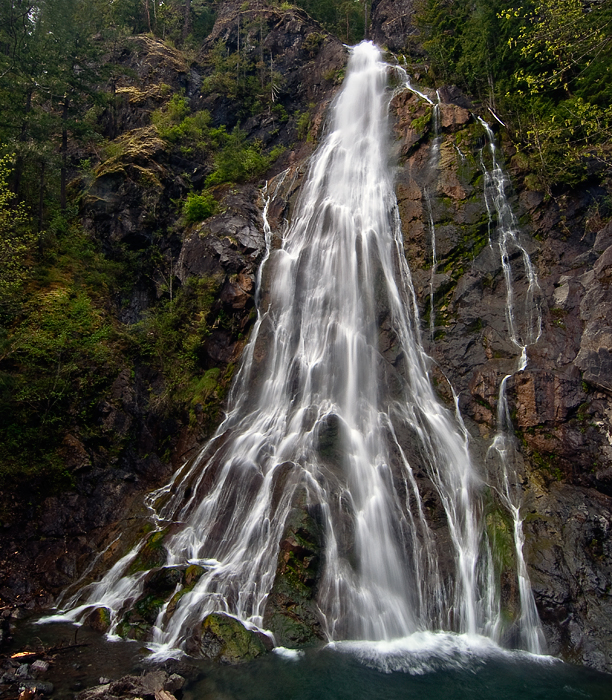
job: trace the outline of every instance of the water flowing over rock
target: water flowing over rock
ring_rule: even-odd
[[[257,629],[268,623],[284,642],[299,644],[315,638],[389,640],[424,630],[445,629],[503,639],[508,633],[502,618],[499,576],[492,555],[493,542],[485,525],[482,482],[469,454],[467,432],[458,412],[441,405],[429,377],[430,361],[422,348],[416,297],[404,255],[400,219],[388,161],[387,68],[373,44],[363,43],[353,49],[345,83],[333,106],[329,131],[311,161],[290,224],[278,245],[272,245],[272,231],[266,223],[267,250],[260,278],[259,314],[230,397],[227,417],[207,446],[164,487],[147,497],[157,527],[101,579],[70,599],[65,619],[78,619],[93,608],[111,610],[110,631],[143,637],[161,659],[180,647],[232,661],[242,646],[255,656],[261,652]],[[520,628],[536,624],[530,616],[521,614],[522,597],[512,622]],[[188,583],[185,568],[190,565],[201,569]],[[524,639],[533,638],[528,628],[521,630]],[[230,296],[239,299],[239,283]]]

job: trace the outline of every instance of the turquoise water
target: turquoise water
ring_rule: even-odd
[[[240,667],[220,667],[209,669],[206,678],[192,685],[185,693],[184,700],[453,700],[577,700],[583,698],[610,700],[612,696],[612,676],[569,665],[549,658],[535,658],[519,653],[473,655],[456,652],[437,656],[410,658],[410,655],[389,657],[355,653],[348,653],[328,648],[308,651],[298,658],[287,658],[274,654]]]

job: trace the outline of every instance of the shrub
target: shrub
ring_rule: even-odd
[[[215,213],[217,205],[212,193],[206,191],[200,194],[190,193],[184,205],[183,212],[185,218],[188,223],[196,223],[205,220]]]

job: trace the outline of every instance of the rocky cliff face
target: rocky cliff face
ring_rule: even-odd
[[[525,187],[525,174],[502,130],[497,134],[515,189],[509,201],[522,227],[521,237],[538,271],[543,329],[539,341],[529,348],[527,369],[516,373],[517,349],[509,339],[506,315],[507,294],[501,261],[489,243],[491,228],[484,192],[482,156],[486,135],[472,114],[477,109],[455,88],[440,89],[440,128],[436,142],[430,104],[406,90],[391,102],[398,165],[397,192],[405,243],[421,313],[424,341],[434,361],[432,375],[442,400],[452,402],[451,384],[456,392],[477,452],[484,455],[494,435],[500,383],[505,375],[515,432],[527,540],[524,552],[551,653],[604,670],[612,670],[612,555],[609,532],[612,521],[612,309],[612,229],[598,203],[611,194],[598,183],[553,199]],[[182,88],[194,111],[208,109],[214,127],[241,125],[248,137],[257,138],[264,148],[285,147],[269,175],[288,170],[268,213],[273,230],[279,236],[322,126],[325,112],[341,78],[346,54],[340,42],[327,34],[303,12],[225,2],[213,32],[192,64],[162,42],[138,36],[127,41],[122,57],[132,76],[115,85],[120,106],[103,116],[117,154],[96,165],[91,182],[81,182],[84,224],[111,258],[126,248],[138,252],[156,243],[178,286],[185,288],[195,279],[210,282],[214,299],[207,311],[210,329],[203,343],[203,368],[218,369],[228,384],[252,322],[255,271],[265,249],[259,191],[251,184],[218,186],[218,212],[199,225],[178,224],[172,200],[200,187],[214,167],[212,154],[197,156],[166,143],[151,124],[151,112],[165,108],[172,93]],[[96,445],[77,435],[66,438],[66,463],[75,475],[75,489],[45,500],[37,510],[16,515],[4,538],[0,594],[9,602],[43,606],[83,572],[95,554],[113,542],[128,518],[135,518],[134,537],[142,523],[139,503],[143,492],[167,478],[208,435],[219,415],[194,396],[192,416],[160,414],[150,396],[164,394],[164,374],[142,364],[121,370],[99,408],[104,440]],[[318,636],[307,585],[316,585],[316,572],[307,563],[316,558],[316,525],[296,510],[294,528],[287,531],[269,615],[289,643]],[[244,111],[245,94],[214,79],[221,55],[236,55],[242,41],[242,60],[270,74],[253,73],[274,92],[274,101],[259,111],[255,105]],[[372,33],[375,40],[395,51],[403,50],[411,33],[412,2],[373,2]],[[163,274],[144,269],[117,315],[123,324],[134,324],[160,301]],[[504,601],[509,610],[517,596],[515,578],[505,570]],[[507,526],[492,508],[487,521],[500,537],[508,537]],[[130,542],[110,547],[97,564],[102,568]],[[527,292],[525,276],[514,279],[517,299]],[[108,449],[118,442],[122,445],[111,469]],[[432,222],[436,239],[436,268],[433,272]],[[432,148],[439,148],[436,168],[432,169]],[[216,411],[225,396],[220,390],[215,400]]]
[[[503,131],[496,136],[505,146],[507,168],[515,177],[515,193],[509,193],[512,206],[521,223],[523,241],[536,267],[541,290],[542,336],[528,350],[528,368],[515,374],[519,349],[510,341],[506,316],[507,297],[501,259],[489,242],[491,232],[485,199],[481,158],[485,135],[474,118],[468,101],[454,89],[441,89],[438,173],[432,174],[431,160],[434,138],[430,105],[412,93],[402,92],[392,103],[401,164],[397,190],[408,256],[423,317],[424,337],[437,366],[432,371],[442,398],[450,399],[446,379],[458,393],[462,413],[470,419],[475,447],[488,448],[497,428],[497,404],[502,377],[512,375],[507,385],[521,467],[522,508],[527,539],[525,552],[538,608],[545,629],[550,652],[601,669],[611,669],[610,578],[610,479],[609,306],[610,224],[598,217],[598,201],[607,194],[600,186],[585,187],[555,200],[526,189],[514,164],[512,146],[504,143]],[[515,302],[519,303],[528,290],[524,272],[514,277]],[[432,235],[428,220],[430,211],[435,230],[436,270],[432,277]],[[434,318],[430,334],[432,292]]]
[[[277,148],[273,172],[308,157],[323,123],[326,108],[341,79],[347,51],[303,11],[272,8],[263,3],[224,2],[213,31],[192,63],[178,50],[148,36],[129,37],[114,56],[124,73],[110,86],[115,97],[99,118],[109,143],[104,150],[77,150],[70,155],[75,166],[87,158],[87,171],[74,167],[71,191],[78,194],[83,225],[108,258],[130,271],[129,286],[111,304],[117,330],[128,335],[142,320],[159,318],[172,295],[182,295],[184,319],[171,321],[172,333],[185,334],[198,327],[200,380],[173,399],[172,377],[152,355],[125,355],[114,379],[95,407],[96,425],[85,431],[78,425],[65,437],[62,458],[73,485],[38,501],[25,488],[3,503],[3,535],[0,545],[0,597],[5,604],[34,609],[48,607],[59,593],[85,573],[92,578],[124,551],[143,528],[142,494],[166,481],[174,469],[184,463],[219,424],[224,398],[254,317],[253,302],[256,270],[265,250],[260,190],[252,181],[214,186],[215,212],[201,223],[187,223],[179,206],[190,191],[199,191],[215,166],[215,148],[165,134],[152,123],[154,113],[167,114],[174,95],[187,97],[186,114],[210,113],[205,123],[228,134],[239,123],[245,143],[256,143],[255,154]],[[238,80],[234,63],[240,46]]]

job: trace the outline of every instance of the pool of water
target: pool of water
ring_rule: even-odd
[[[182,700],[542,700],[578,700],[582,698],[597,700],[612,700],[612,676],[563,663],[557,659],[503,650],[484,638],[446,634],[418,633],[404,639],[388,642],[346,642],[298,652],[281,648],[255,661],[237,666],[217,666],[207,662],[189,661],[191,682],[184,688]],[[130,673],[139,674],[155,668],[147,659],[147,650],[138,642],[109,641],[102,635],[87,628],[61,623],[36,625],[23,621],[13,643],[14,648],[78,644],[57,654],[45,678],[55,685],[51,700],[72,699],[78,690],[98,684],[101,677],[114,680]]]
[[[393,643],[348,643],[300,653],[273,653],[262,659],[239,667],[220,667],[208,669],[206,677],[192,684],[185,693],[184,700],[471,700],[577,700],[581,698],[608,700],[612,699],[612,676],[565,664],[549,657],[535,657],[519,652],[505,652],[480,640],[470,645],[464,638],[447,635],[423,635],[425,639],[410,638]]]

